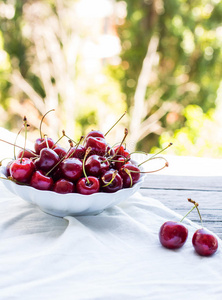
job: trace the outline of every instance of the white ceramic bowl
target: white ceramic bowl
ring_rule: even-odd
[[[62,194],[50,191],[44,191],[38,190],[32,187],[23,185],[19,185],[9,180],[1,179],[2,182],[7,189],[11,192],[20,197],[24,200],[37,206],[43,211],[52,215],[60,217],[69,216],[94,215],[101,213],[105,209],[114,206],[122,201],[127,199],[135,193],[139,189],[143,182],[146,174],[141,173],[140,180],[130,188],[122,189],[114,193],[106,193],[102,192],[96,193],[89,195],[84,195],[76,193]],[[6,177],[6,168],[2,166],[0,169],[0,177]]]

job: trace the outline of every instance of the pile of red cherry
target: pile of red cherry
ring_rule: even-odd
[[[194,208],[196,208],[200,217],[201,222],[202,224],[202,219],[198,207],[198,203],[189,198],[188,201],[194,204],[194,207],[184,216],[180,222],[167,221],[161,227],[159,233],[159,238],[160,242],[165,248],[172,249],[177,249],[182,247],[185,243],[187,239],[188,235],[188,230],[181,222]],[[199,255],[204,256],[211,256],[217,251],[218,247],[218,242],[216,237],[207,230],[203,228],[199,228],[201,229],[196,230],[193,236],[192,241],[193,246],[195,250]]]
[[[69,139],[70,146],[68,150],[65,149],[58,144],[54,142],[51,138],[46,136],[38,138],[35,142],[34,147],[35,151],[30,150],[25,148],[21,150],[15,159],[9,162],[6,168],[8,178],[19,184],[27,185],[40,190],[48,190],[60,193],[78,193],[86,195],[101,192],[113,193],[123,188],[128,188],[133,186],[140,179],[140,169],[131,159],[129,153],[123,145],[123,142],[113,147],[108,144],[103,133],[93,129],[85,138],[82,137],[79,142],[75,144]],[[126,128],[124,139],[128,133]],[[24,118],[25,125],[27,126],[26,118]],[[67,135],[63,130],[63,137]],[[82,145],[79,143],[83,140]]]

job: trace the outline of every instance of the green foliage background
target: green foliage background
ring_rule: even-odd
[[[123,62],[127,61],[129,64],[126,69],[122,63],[119,79],[123,90],[127,97],[127,105],[132,106],[137,81],[149,41],[154,33],[160,37],[158,51],[159,61],[147,90],[146,101],[148,101],[156,91],[160,90],[161,97],[150,113],[151,114],[166,101],[175,101],[181,105],[180,112],[175,116],[174,121],[170,121],[170,115],[166,114],[161,120],[164,132],[159,140],[160,145],[170,139],[174,141],[174,153],[187,155],[187,154],[216,156],[221,155],[221,142],[216,131],[221,130],[220,125],[215,121],[214,116],[215,109],[218,109],[216,101],[221,102],[218,92],[221,83],[222,73],[222,29],[221,25],[222,15],[222,2],[218,0],[211,1],[205,0],[186,1],[182,0],[154,1],[127,1],[128,12],[126,20],[123,26],[119,27],[119,32],[123,47],[122,58]],[[195,111],[200,124],[210,117],[209,123],[214,129],[208,137],[203,131],[203,127],[192,123],[193,115],[190,110]],[[148,143],[148,147],[153,144],[152,140],[156,141],[156,137],[151,135],[139,143],[137,147],[141,148]],[[183,133],[185,140],[182,140],[183,146],[177,142],[178,135]],[[195,141],[201,136],[206,141],[197,146]],[[191,151],[189,144],[193,145],[192,149],[196,146],[196,150]]]
[[[125,0],[127,11],[125,22],[117,27],[117,32],[122,44],[121,63],[117,65],[106,63],[103,71],[107,79],[106,84],[99,88],[92,85],[88,87],[87,96],[94,101],[96,97],[106,106],[114,107],[118,116],[125,107],[129,113],[129,117],[134,104],[134,97],[143,62],[150,40],[155,33],[159,38],[159,43],[157,51],[157,61],[153,68],[144,103],[149,103],[154,94],[160,95],[158,99],[144,115],[144,120],[148,118],[162,106],[164,102],[176,103],[178,106],[165,113],[158,121],[161,125],[161,135],[154,132],[148,135],[137,143],[137,148],[146,151],[155,151],[165,143],[172,140],[175,144],[170,151],[180,155],[221,156],[222,150],[220,138],[221,124],[218,118],[221,98],[219,93],[222,75],[222,2],[218,0],[196,0],[192,1],[178,0]],[[24,37],[22,29],[24,25],[23,8],[25,4],[33,1],[15,1],[15,16],[10,20],[0,16],[0,50],[4,51],[5,58],[0,63],[0,103],[5,112],[9,109],[13,88],[9,78],[12,70],[18,69],[39,95],[44,98],[45,94],[44,88],[38,76],[29,70],[32,59],[30,50],[31,42]],[[101,123],[95,107],[85,111],[81,106],[77,120],[77,128],[83,127],[86,132],[93,122],[96,127]],[[17,126],[17,116],[10,114],[9,110],[9,116],[2,120],[2,125],[11,129]],[[16,93],[20,102],[24,101],[25,97],[23,93]],[[43,1],[54,7],[53,1]],[[121,103],[118,109],[117,103]]]

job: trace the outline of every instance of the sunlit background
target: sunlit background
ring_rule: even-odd
[[[126,110],[127,113],[107,136],[111,145],[122,140],[125,126],[129,131],[126,142],[128,148],[132,151],[136,149],[148,152],[154,152],[172,142],[174,146],[166,151],[171,154],[216,157],[222,157],[222,2],[218,0],[198,0],[194,1],[176,0],[128,0],[124,1],[108,0],[87,0],[25,1],[7,0],[0,3],[0,126],[15,132],[21,128],[23,116],[27,116],[30,126],[28,138],[34,141],[39,135],[39,126],[41,118],[49,109],[56,109],[45,117],[43,131],[55,139],[61,135],[63,129],[76,140],[93,128],[106,132]]]

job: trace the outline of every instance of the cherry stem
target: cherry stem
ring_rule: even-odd
[[[52,149],[55,148],[56,144],[57,144],[65,135],[66,137],[65,132],[66,131],[62,130],[62,135],[54,144]]]
[[[108,182],[107,183],[104,179],[104,175],[102,178],[105,184],[105,185],[102,186],[105,187],[111,184],[115,178],[118,172],[119,171],[115,170],[112,175],[112,177],[110,181]]]
[[[65,137],[69,140],[76,144],[77,144],[75,141],[68,136],[66,135],[65,130],[62,130],[62,135],[54,144],[53,149],[57,143],[64,137]]]
[[[201,224],[202,228],[203,227],[203,223],[201,215],[198,207],[200,205],[198,203],[193,200],[189,198],[187,200],[195,205],[193,206],[196,207],[198,213],[200,218]]]
[[[57,164],[53,166],[46,174],[47,177],[61,162],[67,158],[70,158],[66,156],[66,155],[60,159],[59,162],[55,163]],[[71,150],[71,149],[73,145],[71,140],[70,143],[70,147],[67,153]]]
[[[113,149],[114,146],[120,144],[118,142],[116,143],[113,145],[112,144],[112,148],[111,146],[110,148],[107,152],[107,148],[106,150],[106,154],[104,155],[108,156],[106,155],[110,155],[111,151],[111,149]]]
[[[126,112],[126,110],[121,116],[114,124],[115,125],[111,125],[113,126],[103,135],[105,136],[112,130],[121,119],[125,116]]]
[[[60,164],[65,158],[64,156],[61,160],[60,158],[60,161],[56,163],[57,164],[53,166],[45,175],[46,176],[47,176]]]
[[[167,146],[152,156],[138,165],[138,167],[152,159],[159,154],[171,146],[172,146],[172,143],[169,143],[168,146]]]
[[[121,147],[125,140],[127,135],[128,135],[128,130],[126,127],[124,131],[124,136],[118,148],[117,149],[117,150],[114,155],[109,159],[111,159],[117,155]]]
[[[132,170],[129,172],[136,173],[154,173],[160,171],[166,167],[168,167],[168,162],[166,162],[164,166],[156,170],[150,171],[136,171]]]
[[[2,166],[2,163],[3,161],[8,159],[8,160],[12,160],[11,156],[10,159],[9,157],[7,158],[8,157],[4,158],[0,161],[0,166]]]
[[[24,148],[15,144],[11,143],[7,141],[5,141],[1,139],[0,140],[2,142],[4,142],[8,144],[16,147],[22,150],[23,150]],[[37,157],[39,156],[32,151],[27,149],[25,149],[25,150],[32,154],[34,154],[32,155]]]
[[[44,134],[44,136],[46,143],[48,149],[49,147],[48,141],[47,134]]]
[[[165,161],[165,165],[162,167],[156,170],[150,171],[135,171],[131,170],[130,172],[137,173],[152,173],[157,172],[165,168],[166,167],[170,166],[169,165],[168,161],[163,157],[154,157],[149,160],[159,159],[163,159]],[[139,168],[139,165],[138,166]]]
[[[41,120],[40,125],[40,135],[42,141],[43,139],[42,130],[42,126],[43,120],[46,116],[47,114],[53,111],[55,111],[55,109],[52,109],[50,110],[44,114]]]
[[[46,174],[45,176],[47,176],[60,164],[66,157],[65,156],[59,160]]]
[[[132,175],[131,177],[131,172],[134,172],[131,170],[129,170],[126,168],[124,169],[126,173],[127,173],[130,178],[130,183],[131,181],[130,186],[131,188],[133,184]]]
[[[111,146],[111,147],[107,152],[108,156],[110,154],[111,150],[112,149],[117,145],[121,144],[118,142],[116,142],[116,143]],[[126,147],[126,144],[125,145]]]
[[[68,158],[72,157],[77,150],[77,149],[81,142],[84,138],[84,136],[81,136],[79,141],[76,145],[75,147],[76,147],[74,151],[73,150],[73,154],[72,152],[69,156],[66,157]],[[70,151],[73,146],[73,141],[71,140],[69,140],[70,146],[70,148],[68,152]]]
[[[154,173],[162,170],[166,167],[168,167],[168,163],[167,162],[164,166],[156,170],[144,172],[142,171],[139,173]]]
[[[135,153],[148,155],[149,154],[143,151],[134,151],[130,153],[129,153],[126,158],[130,157],[132,154],[136,154]]]
[[[24,156],[26,146],[27,134],[27,126],[28,128],[27,119],[25,115],[23,121],[24,122],[25,132],[25,138],[23,151],[21,156],[20,163],[22,163],[22,160]]]
[[[90,184],[90,182],[87,176],[85,169],[85,162],[87,157],[89,153],[92,149],[91,147],[88,147],[86,150],[83,160],[82,164],[83,166],[83,173],[86,179],[88,184]]]
[[[181,222],[194,210],[196,206],[194,205],[192,209],[188,211],[188,213],[179,221]]]
[[[180,221],[181,223],[185,218],[186,216],[187,218],[187,214],[188,216],[190,212],[191,212],[196,208],[199,215],[202,227],[203,227],[203,224],[201,215],[198,207],[199,205],[199,204],[190,198],[186,199],[193,204],[194,204],[193,208],[190,210],[188,212]]]
[[[130,161],[130,158],[126,158],[122,156],[118,156],[120,157],[124,159],[124,160],[123,164],[128,163],[126,162]],[[118,162],[123,163],[121,161],[113,159],[107,159],[107,161],[116,162]]]
[[[24,126],[24,122],[23,124],[16,136],[14,143],[13,147],[14,145],[14,159],[16,159],[16,155],[15,150],[16,144],[18,137],[22,130]],[[22,147],[22,149],[23,149],[23,148]]]
[[[73,142],[75,144],[76,144],[78,143],[65,134],[65,137],[69,140]],[[82,138],[82,137],[81,136],[81,138]]]

